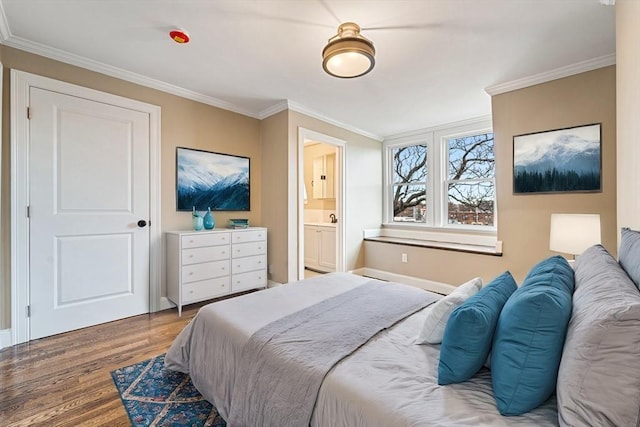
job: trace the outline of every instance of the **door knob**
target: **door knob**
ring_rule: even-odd
[[[142,228],[146,226],[147,224],[148,223],[144,220],[139,220],[137,223],[138,227]]]

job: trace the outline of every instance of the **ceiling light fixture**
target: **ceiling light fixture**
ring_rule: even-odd
[[[366,74],[372,70],[375,64],[375,49],[372,42],[361,35],[359,25],[351,22],[341,24],[338,28],[338,33],[329,40],[322,53],[323,59],[323,69],[330,75],[341,78],[355,78]]]

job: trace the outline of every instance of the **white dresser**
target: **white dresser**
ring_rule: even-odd
[[[184,305],[250,289],[263,288],[267,287],[267,228],[252,227],[245,229],[216,229],[209,231],[171,231],[166,233],[166,258],[167,298],[177,305],[179,316]]]

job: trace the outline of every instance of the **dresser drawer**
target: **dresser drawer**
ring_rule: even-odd
[[[266,230],[251,230],[249,231],[237,231],[232,234],[232,243],[240,243],[249,242],[262,241],[266,240]]]
[[[229,233],[220,232],[222,233],[213,233],[193,234],[185,235],[181,237],[182,248],[190,248],[199,247],[220,245],[224,245],[229,243],[230,239]]]
[[[255,288],[262,287],[266,287],[267,281],[267,273],[265,268],[264,270],[248,272],[247,273],[235,274],[232,276],[232,280],[231,287],[233,292],[242,290]]]
[[[182,268],[182,283],[186,283],[208,279],[230,274],[230,267],[228,259],[223,261],[218,261],[187,265]]]
[[[181,258],[182,262],[182,265],[186,265],[211,261],[216,261],[228,259],[230,254],[230,247],[227,245],[223,245],[219,246],[213,246],[187,249],[183,249]]]
[[[194,282],[183,285],[182,290],[182,299],[183,303],[187,303],[204,300],[226,294],[230,291],[229,280],[229,276]]]
[[[232,270],[233,274],[244,273],[249,271],[260,270],[264,270],[266,267],[266,255],[258,255],[256,256],[247,257],[232,260]]]
[[[257,255],[266,254],[266,241],[257,241],[259,242],[241,243],[234,243],[232,246],[232,254],[233,258]]]

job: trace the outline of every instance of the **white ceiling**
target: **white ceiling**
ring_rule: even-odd
[[[339,124],[363,134],[377,138],[490,114],[490,92],[499,92],[615,63],[615,7],[602,5],[598,0],[0,0],[0,35],[2,43],[255,117],[262,118],[288,107]],[[377,51],[375,68],[370,74],[356,79],[338,79],[323,73],[321,52],[328,39],[334,35],[340,22],[353,21],[363,27],[362,34],[373,41]],[[167,32],[176,27],[186,29],[192,41],[184,46],[171,41]]]

